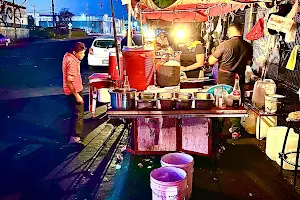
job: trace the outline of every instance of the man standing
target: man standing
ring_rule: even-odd
[[[229,40],[225,41],[219,45],[209,58],[207,62],[211,65],[215,65],[218,61],[219,67],[217,81],[218,84],[225,84],[229,85],[234,86],[234,81],[235,74],[238,74],[240,79],[241,97],[243,102],[244,96],[245,75],[246,65],[251,63],[253,54],[253,50],[251,45],[247,42],[243,40],[242,35],[243,37],[243,28],[242,24],[236,22],[229,25],[227,33]],[[240,136],[240,130],[239,132],[240,124],[240,118],[232,118],[232,127],[230,131],[234,135]]]
[[[70,109],[72,113],[69,133],[70,139],[70,143],[80,143],[82,135],[83,129],[84,105],[83,96],[82,90],[83,92],[83,87],[81,75],[80,70],[80,64],[85,55],[86,48],[84,44],[78,41],[71,50],[64,55],[62,66],[63,78],[63,87],[64,93],[67,97]]]

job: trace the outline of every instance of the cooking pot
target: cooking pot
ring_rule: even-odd
[[[176,66],[176,64],[175,62],[173,66],[169,65],[168,64],[168,63],[172,64],[170,61],[167,63],[161,62],[159,62],[156,66],[156,81],[158,86],[162,87],[177,86],[180,82],[180,65]]]
[[[131,88],[130,90],[123,88],[120,88],[116,89],[110,90],[111,100],[111,105],[112,109],[117,110],[127,110],[134,109],[135,107],[135,97],[136,89]]]

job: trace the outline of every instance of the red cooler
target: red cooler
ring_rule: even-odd
[[[126,69],[126,74],[128,77],[129,83],[131,88],[134,88],[140,91],[146,90],[149,85],[153,85],[154,83],[154,73],[155,65],[154,67],[155,54],[153,50],[139,50],[130,49],[122,53],[123,57],[123,66],[125,71]]]
[[[123,80],[123,59],[121,54],[119,54],[120,66],[121,79],[119,76],[118,65],[116,57],[116,53],[110,52],[109,57],[109,64],[108,71],[110,75],[112,80],[118,81],[119,80]]]

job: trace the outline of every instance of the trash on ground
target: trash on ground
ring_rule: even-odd
[[[249,193],[249,196],[252,197],[254,195],[251,193]]]
[[[141,163],[139,163],[138,166],[139,168],[143,168],[143,164]]]
[[[150,169],[153,167],[151,166],[146,167],[149,169]]]
[[[216,181],[219,179],[215,178],[213,179]]]
[[[123,156],[120,154],[116,154],[117,159],[121,161],[123,161]]]
[[[116,167],[117,170],[121,169],[121,165],[119,164],[117,164]]]
[[[104,177],[103,181],[106,182],[110,181],[109,180],[108,178]]]
[[[122,152],[126,151],[126,145],[125,145],[121,148],[121,152]]]

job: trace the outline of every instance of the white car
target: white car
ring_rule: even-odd
[[[109,53],[111,52],[115,53],[114,40],[114,38],[110,36],[106,37],[99,37],[94,40],[89,50],[88,57],[88,65],[91,66],[108,66],[109,64]],[[120,43],[118,40],[118,45],[120,49]]]

